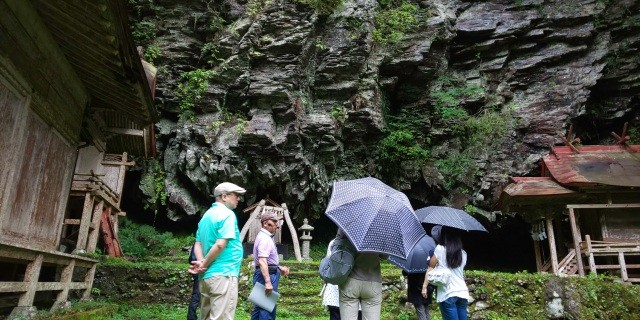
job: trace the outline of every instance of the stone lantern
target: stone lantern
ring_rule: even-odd
[[[308,219],[305,218],[303,221],[303,225],[297,230],[301,231],[302,235],[301,234],[300,239],[302,242],[302,256],[303,260],[310,260],[310,242],[312,239],[310,232],[315,229],[314,228],[308,224]]]

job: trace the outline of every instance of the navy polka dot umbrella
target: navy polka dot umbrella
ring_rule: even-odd
[[[409,253],[406,259],[404,259],[390,255],[388,260],[408,273],[425,273],[427,269],[430,255],[435,248],[436,244],[432,237],[426,235],[419,240],[419,241]]]
[[[392,188],[375,178],[368,177],[360,179],[334,182],[331,198],[325,214],[338,225],[359,252],[374,252],[388,254],[405,258],[414,246],[425,234],[423,227],[415,215],[409,200],[403,193]]]
[[[487,232],[487,230],[473,217],[463,210],[442,206],[430,206],[424,208],[418,209],[415,213],[422,223],[426,223],[445,226],[466,231],[480,231]]]

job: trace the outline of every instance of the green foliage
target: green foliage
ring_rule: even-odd
[[[145,45],[153,41],[156,37],[156,26],[154,22],[147,20],[143,20],[132,24],[132,33],[134,41],[137,45]]]
[[[330,114],[338,123],[342,125],[346,120],[348,116],[346,108],[342,107],[343,106],[336,105],[330,110]]]
[[[215,131],[221,127],[227,124],[231,124],[235,122],[235,130],[241,134],[245,132],[247,126],[249,121],[246,116],[241,113],[233,113],[226,110],[222,110],[218,119],[212,121],[210,127],[212,131]]]
[[[213,70],[197,69],[181,74],[180,78],[181,82],[178,86],[177,97],[180,101],[179,105],[181,112],[180,117],[184,119],[193,119],[195,115],[194,111],[197,100],[201,99],[203,95],[207,90],[209,86],[209,80],[214,74]]]
[[[327,247],[328,243],[317,243],[311,242],[310,249],[310,256],[314,261],[318,261],[325,257],[326,255]]]
[[[345,23],[349,29],[353,30],[361,28],[364,23],[365,22],[361,19],[357,17],[354,17],[350,16],[345,18]]]
[[[640,286],[617,283],[610,278],[597,276],[560,278],[545,274],[522,272],[512,273],[465,270],[466,282],[476,303],[480,301],[486,302],[486,308],[478,308],[480,304],[470,304],[469,319],[481,319],[504,320],[510,319],[527,320],[547,319],[545,305],[550,297],[546,295],[548,285],[560,283],[566,290],[560,294],[569,295],[577,303],[568,307],[565,319],[595,320],[600,319],[638,319],[640,314]],[[100,299],[116,298],[107,295],[107,291],[124,297],[130,291],[146,290],[147,295],[157,294],[154,301],[140,299],[137,292],[128,296],[129,300],[103,300],[73,303],[72,308],[58,310],[55,315],[65,314],[74,319],[184,319],[185,307],[163,303],[166,296],[159,292],[164,291],[171,295],[179,295],[188,300],[189,275],[185,274],[186,264],[182,256],[182,262],[171,267],[146,262],[136,263],[125,261],[115,267],[126,265],[130,270],[117,270],[127,278],[135,278],[131,284],[117,283],[117,288],[104,288]],[[281,297],[278,303],[278,319],[287,320],[301,319],[312,320],[328,319],[328,314],[321,304],[320,291],[323,283],[317,276],[319,258],[311,262],[298,262],[294,260],[286,260],[281,263],[291,268],[291,274],[280,282]],[[395,285],[402,276],[400,269],[386,261],[380,264],[385,287],[381,309],[381,319],[416,319],[413,306],[405,306],[406,290]],[[244,259],[239,280],[239,300],[235,318],[239,320],[249,320],[252,304],[246,299],[252,286],[247,276],[251,272],[248,266],[250,259]],[[435,302],[430,307],[431,320],[442,320]],[[326,244],[312,245],[312,251],[324,256]],[[80,318],[76,316],[80,311],[102,311],[87,318]],[[60,319],[50,312],[42,312],[42,316],[35,319]],[[141,278],[148,278],[146,284],[155,281],[150,287],[134,281]],[[186,287],[184,294],[181,289],[176,290],[181,284]],[[103,268],[106,264],[100,264],[97,268]],[[574,317],[568,311],[575,311]],[[109,262],[108,267],[115,265]]]
[[[420,145],[412,132],[405,129],[399,129],[401,130],[392,131],[384,138],[379,142],[381,160],[387,164],[398,164],[403,161],[412,161],[418,166],[422,165],[427,159],[430,153]]]
[[[405,0],[379,0],[377,1],[382,8],[387,8],[393,6],[397,7],[401,5],[400,4],[404,3]]]
[[[434,108],[440,119],[455,136],[455,141],[460,144],[460,147],[447,151],[445,155],[435,160],[435,165],[443,179],[443,186],[450,190],[455,187],[455,182],[461,182],[472,187],[476,175],[480,173],[477,161],[489,159],[494,149],[498,149],[505,140],[510,129],[515,125],[515,121],[510,110],[501,111],[484,108],[474,115],[469,114],[464,105],[464,101],[477,101],[487,94],[481,86],[474,84],[466,84],[456,78],[443,76],[438,79],[437,84],[430,95],[432,99]]]
[[[416,110],[404,108],[396,115],[392,115],[388,114],[388,111],[385,111],[385,118],[387,122],[387,126],[391,131],[400,130],[407,130],[412,132],[416,135],[421,135],[421,133],[426,132],[430,125],[429,117],[420,110]]]
[[[545,285],[551,276],[542,274],[521,272],[515,273],[502,273],[478,271],[465,272],[466,277],[472,279],[482,279],[469,287],[474,291],[472,294],[477,297],[481,295],[486,298],[487,303],[492,307],[477,314],[481,319],[546,319],[544,304],[545,298]]]
[[[451,150],[443,157],[435,160],[436,167],[443,177],[444,187],[449,190],[453,189],[456,181],[460,181],[472,187],[476,175],[480,173],[476,160],[486,158],[502,145],[506,138],[509,131],[515,124],[515,120],[509,110],[503,111],[495,111],[485,109],[475,116],[467,116],[465,120],[461,123],[457,123],[451,128],[458,133],[463,147],[458,150]]]
[[[164,257],[181,252],[182,248],[192,245],[195,240],[193,235],[178,237],[169,232],[160,232],[148,225],[140,225],[133,222],[126,218],[121,218],[119,221],[119,238],[122,249],[125,255],[141,259],[150,259],[154,257]]]
[[[184,319],[187,312],[187,307],[184,305],[165,305],[161,304],[141,305],[118,304],[118,309],[116,313],[107,317],[96,317],[95,320],[116,320],[139,319],[152,319],[175,320],[180,320]]]
[[[466,143],[472,151],[480,151],[488,146],[493,146],[497,148],[504,140],[510,129],[514,124],[513,116],[509,110],[502,112],[494,111],[485,109],[481,111],[479,115],[467,118],[464,125],[466,132]]]
[[[358,38],[364,33],[366,32],[366,28],[363,28],[365,22],[361,19],[356,17],[349,16],[344,18],[344,22],[348,32],[347,38],[351,40],[354,40]]]
[[[273,1],[271,0],[248,0],[247,5],[247,13],[250,17],[254,18],[267,6]]]
[[[210,22],[209,27],[210,31],[213,33],[223,29],[226,21],[218,14],[216,14],[218,13],[214,14]]]
[[[249,121],[246,119],[242,117],[238,117],[240,118],[237,118],[237,123],[235,127],[236,131],[241,134],[245,133],[246,127],[247,126]]]
[[[208,64],[212,66],[224,61],[224,59],[220,57],[219,56],[219,48],[217,44],[212,42],[208,42],[202,47],[201,54],[201,58],[205,59]]]
[[[323,40],[318,38],[315,42],[315,47],[322,51],[327,50],[328,48],[328,46],[322,41]]]
[[[467,203],[464,207],[464,211],[472,215],[478,212],[477,206],[476,208],[475,206],[468,204]]]
[[[145,209],[154,209],[157,213],[157,207],[166,205],[167,195],[165,187],[165,179],[166,175],[162,166],[158,160],[154,158],[151,158],[143,163],[144,171],[140,184],[140,188],[148,198],[145,204]]]
[[[128,1],[130,5],[140,5],[149,4],[153,4],[153,0],[130,0]]]
[[[30,318],[28,319],[41,320],[49,320],[54,319],[58,320],[67,319],[81,320],[102,319],[107,319],[116,314],[118,308],[116,304],[101,301],[99,302],[88,300],[84,301],[71,301],[71,308],[56,308],[50,311],[41,311],[36,314],[34,318]],[[92,288],[92,295],[94,290]]]
[[[378,12],[375,18],[376,27],[373,31],[374,40],[383,44],[394,44],[403,39],[406,32],[415,28],[419,22],[418,16],[419,12],[418,7],[414,4],[403,2],[398,8],[391,8]]]
[[[634,144],[640,144],[640,134],[637,128],[633,127],[630,126],[628,129],[628,134],[630,138],[629,142],[627,143]]]
[[[307,4],[315,10],[317,14],[322,15],[329,15],[333,13],[343,2],[343,0],[296,0],[296,2],[301,3]]]
[[[402,168],[408,166],[418,169],[425,164],[429,157],[429,140],[423,134],[429,126],[429,121],[427,117],[412,109],[403,109],[396,115],[390,115],[386,107],[383,108],[387,125],[384,131],[386,135],[382,140],[378,142],[378,155],[381,166],[381,173],[389,177],[395,176],[404,169]]]
[[[148,62],[152,64],[160,55],[160,49],[158,45],[155,43],[153,43],[147,47],[144,52],[144,59]]]
[[[448,190],[453,189],[456,181],[461,181],[472,182],[478,172],[478,168],[470,154],[456,150],[452,150],[446,157],[435,160],[435,165],[439,172],[443,177],[443,186]]]
[[[485,93],[483,88],[474,84],[469,84],[463,85],[456,80],[450,77],[440,77],[437,81],[441,83],[441,88],[430,93],[434,101],[434,107],[439,113],[442,120],[446,122],[451,121],[465,121],[469,116],[467,112],[461,105],[461,104],[464,99],[475,99],[482,96]]]

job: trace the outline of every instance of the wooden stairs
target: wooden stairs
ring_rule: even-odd
[[[575,251],[574,249],[570,249],[568,253],[558,264],[558,270],[557,274],[560,275],[572,276],[578,274],[578,268]],[[542,269],[543,272],[552,272],[551,261],[552,260],[548,259],[543,266]]]

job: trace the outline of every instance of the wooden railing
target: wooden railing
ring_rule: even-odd
[[[635,277],[629,277],[629,269],[636,269],[640,272],[640,264],[627,264],[625,257],[636,256],[640,256],[640,243],[630,242],[592,241],[589,235],[585,235],[585,241],[580,243],[582,255],[588,259],[589,269],[591,273],[597,274],[598,270],[619,270],[622,281],[627,282],[640,282],[640,274]],[[617,264],[599,264],[596,257],[608,257],[617,258]]]
[[[75,255],[54,251],[41,250],[22,247],[7,243],[0,242],[0,257],[7,263],[26,266],[24,274],[18,275],[20,279],[11,279],[12,275],[8,273],[6,275],[10,281],[0,281],[0,293],[18,293],[20,297],[15,307],[31,308],[37,291],[58,291],[53,308],[68,300],[69,290],[82,290],[82,299],[90,298],[97,260]],[[40,276],[43,265],[49,266],[53,265],[60,268],[59,276],[52,281],[41,281]],[[81,281],[74,281],[74,277],[80,276]],[[78,271],[84,271],[83,275]]]
[[[75,173],[72,182],[72,192],[90,192],[102,198],[115,208],[119,208],[119,195],[106,184],[101,178],[105,174],[97,174],[93,172],[88,173]]]

